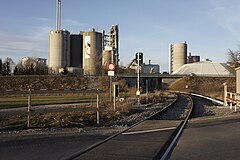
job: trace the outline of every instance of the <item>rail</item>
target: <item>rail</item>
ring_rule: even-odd
[[[124,137],[122,135],[127,136],[123,138],[131,138],[131,134],[136,134],[135,139],[135,140],[143,138],[141,134],[149,133],[148,134],[155,132],[155,136],[157,131],[159,135],[159,136],[162,135],[162,139],[164,136],[166,141],[165,141],[159,149],[159,151],[156,155],[152,155],[154,160],[155,159],[167,159],[169,155],[184,129],[191,115],[193,108],[193,101],[191,97],[189,96],[184,95],[185,98],[179,98],[179,95],[172,103],[156,112],[156,113],[133,125],[119,133],[116,134],[87,148],[79,151],[67,157],[62,158],[65,160],[71,160],[77,158],[79,159],[84,158],[89,158],[94,157],[93,153],[98,152],[98,148],[93,152],[94,148],[102,146],[102,152],[106,151],[109,155],[116,154],[115,151],[117,151],[119,146],[117,144],[115,149],[109,150],[108,151],[109,147],[108,145],[112,143],[109,141],[118,136],[120,135],[119,140]],[[174,110],[173,111],[172,107],[176,107],[179,108],[179,104],[181,104],[182,102],[182,106],[181,108],[189,110],[182,115],[185,115],[183,119],[179,117],[174,114],[173,119],[178,121],[173,121],[169,124],[170,120],[160,122],[163,117],[164,117],[163,114],[172,114]],[[167,134],[159,134],[162,131],[166,131],[164,130],[170,131],[168,130],[173,130],[175,131],[171,131]],[[146,124],[150,124],[158,124],[156,128],[154,127],[150,127]],[[127,144],[128,139],[124,139],[122,142]],[[92,152],[91,154],[87,154],[90,150]],[[184,105],[187,99],[187,105]],[[162,125],[158,125],[164,123],[166,122],[166,124]],[[120,156],[122,152],[122,149],[119,154]],[[176,106],[175,103],[179,103]],[[158,123],[157,120],[161,120]],[[110,142],[108,144],[105,142]],[[160,126],[164,126],[165,127],[160,127]],[[182,113],[181,111],[178,113]],[[174,126],[172,122],[174,122]],[[82,156],[84,157],[79,157]]]
[[[180,137],[180,136],[182,133],[185,127],[186,126],[189,119],[192,113],[193,109],[193,98],[192,100],[191,96],[188,96],[190,101],[189,106],[190,104],[190,108],[188,113],[186,117],[182,122],[175,133],[176,133],[169,145],[164,153],[161,158],[161,160],[169,159],[168,158],[171,152],[174,148],[175,145]]]
[[[175,104],[179,97],[178,95],[177,98],[172,102],[164,108],[154,114],[151,115],[140,121],[125,129],[120,132],[113,135],[107,138],[92,145],[71,155],[63,158],[62,160],[72,160],[78,157],[83,154],[88,152],[101,145],[122,134],[126,132],[136,126],[142,123],[147,120],[148,120],[152,117],[156,115],[167,111],[171,106]]]

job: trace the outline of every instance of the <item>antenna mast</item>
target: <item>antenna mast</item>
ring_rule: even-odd
[[[56,30],[60,30],[61,26],[61,0],[56,0]]]

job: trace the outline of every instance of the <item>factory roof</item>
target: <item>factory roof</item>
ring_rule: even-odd
[[[227,69],[227,64],[225,63],[221,63],[209,61],[203,61],[194,63],[186,64],[182,66],[171,74],[178,75],[189,75],[206,76],[232,76],[232,75]]]

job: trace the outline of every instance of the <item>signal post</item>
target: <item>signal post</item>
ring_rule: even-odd
[[[115,65],[112,63],[111,62],[108,66],[108,75],[110,78],[110,85],[109,83],[110,87],[110,102],[112,102],[112,78],[115,74],[115,70],[114,72],[115,68]]]

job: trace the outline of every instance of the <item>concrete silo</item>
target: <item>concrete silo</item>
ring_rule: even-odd
[[[66,30],[52,30],[51,32],[50,30],[49,41],[49,66],[50,70],[56,73],[60,72],[59,71],[59,68],[68,67],[70,66],[70,32]]]
[[[187,46],[186,41],[185,43],[181,43],[171,44],[169,46],[169,72],[170,74],[179,68],[183,65],[187,63]]]
[[[99,75],[101,74],[102,62],[102,53],[103,49],[102,42],[102,33],[94,31],[96,30],[94,28],[93,31],[89,32],[83,32],[83,65],[84,75]]]
[[[70,54],[71,52],[70,59],[70,66],[73,67],[78,67],[82,68],[83,54],[83,38],[82,34],[75,34],[71,35]]]

